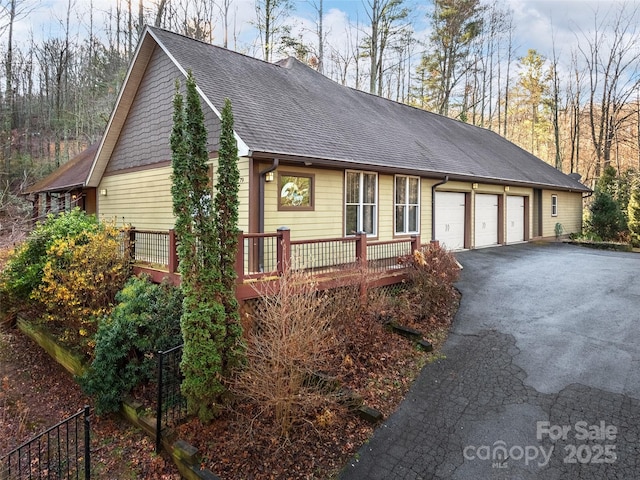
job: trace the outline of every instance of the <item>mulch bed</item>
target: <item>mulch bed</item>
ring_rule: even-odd
[[[336,400],[328,399],[326,404],[311,414],[301,415],[287,436],[283,436],[276,425],[272,412],[250,403],[240,403],[227,411],[218,419],[205,425],[195,418],[177,428],[179,437],[197,447],[202,455],[202,465],[224,479],[324,479],[335,478],[346,463],[372,434],[376,426],[362,419]],[[421,351],[408,339],[391,333],[377,316],[365,316],[349,324],[349,330],[344,332],[345,344],[334,354],[342,360],[329,375],[336,376],[344,387],[362,396],[364,404],[383,412],[385,419],[395,411],[430,354]],[[424,332],[437,348],[445,337],[458,304],[457,296],[446,315],[438,320],[432,319],[420,322],[408,318],[401,320]]]
[[[176,428],[178,436],[198,448],[202,457],[202,467],[210,470],[223,479],[322,479],[335,478],[341,469],[373,432],[375,426],[361,419],[335,398],[330,398],[313,412],[300,415],[288,435],[283,435],[276,425],[272,412],[250,402],[239,401],[216,420],[206,425],[194,418]],[[0,330],[0,446],[0,456],[35,435],[91,403],[70,375],[33,342],[15,329]],[[342,386],[360,395],[366,405],[379,410],[386,418],[396,409],[419,372],[431,355],[419,350],[410,340],[390,332],[378,315],[364,315],[357,321],[349,322],[342,336],[345,340],[334,354],[339,360],[327,374],[339,378]],[[170,459],[155,454],[152,440],[116,415],[92,417],[92,462],[95,478],[140,478],[179,479],[179,474]],[[422,331],[437,346],[444,338],[457,307],[457,297],[448,311],[439,318],[417,321],[409,316],[398,320]]]

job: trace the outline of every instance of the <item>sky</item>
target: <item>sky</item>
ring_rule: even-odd
[[[513,10],[515,30],[513,43],[516,48],[516,57],[526,55],[527,49],[534,49],[548,58],[552,56],[554,44],[557,55],[567,58],[580,41],[581,32],[587,33],[593,30],[596,20],[601,23],[607,14],[611,17],[624,3],[629,9],[640,8],[640,0],[629,0],[625,2],[616,0],[494,0]],[[95,10],[94,23],[106,22],[105,17],[108,11],[115,8],[116,0],[17,0],[18,4],[28,11],[16,24],[14,33],[17,44],[27,41],[32,33],[36,40],[61,35],[68,3],[72,3],[79,12],[70,19],[72,36],[79,38],[87,35],[89,19],[88,11],[92,1]],[[364,6],[368,0],[324,0],[324,28],[330,43],[338,49],[348,41],[349,25],[359,23],[364,30],[367,19]],[[231,0],[238,42],[234,47],[250,55],[259,55],[256,30],[252,24],[255,14],[252,0]],[[291,17],[297,32],[314,42],[314,17],[313,0],[293,0],[296,8]],[[411,22],[418,38],[426,39],[430,30],[426,14],[432,0],[405,0],[411,7]],[[5,45],[7,30],[0,30],[0,45]],[[218,39],[213,43],[221,43],[222,33],[219,26],[214,32]],[[151,6],[155,0],[144,0],[144,6]],[[131,0],[135,12],[139,0]],[[6,23],[0,12],[0,27]],[[7,5],[10,0],[0,0],[0,5]],[[127,0],[121,0],[124,5]]]

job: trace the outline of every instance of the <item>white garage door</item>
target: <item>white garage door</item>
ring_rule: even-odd
[[[435,213],[435,237],[440,243],[444,247],[450,250],[458,250],[464,248],[465,225],[465,194],[456,192],[436,192],[435,199],[436,204]]]
[[[498,196],[490,194],[475,194],[475,230],[474,228],[475,237],[474,245],[476,248],[490,246],[498,244]]]
[[[506,207],[506,217],[507,221],[506,238],[507,243],[519,242],[524,241],[524,223],[525,215],[524,206],[525,204],[524,197],[520,196],[507,196]]]

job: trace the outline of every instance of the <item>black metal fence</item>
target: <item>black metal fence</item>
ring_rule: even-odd
[[[5,480],[40,479],[79,479],[90,480],[90,408],[86,405],[84,409],[23,444],[0,459],[0,479]]]
[[[187,405],[186,400],[182,395],[180,389],[183,377],[180,367],[183,349],[183,345],[180,345],[166,351],[162,351],[158,352],[158,369],[156,427],[156,452],[160,452],[162,432],[166,427],[174,427],[187,417]]]

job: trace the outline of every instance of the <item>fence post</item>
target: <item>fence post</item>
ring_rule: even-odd
[[[170,228],[168,236],[169,243],[168,246],[169,251],[168,254],[168,267],[169,273],[175,273],[178,269],[178,265],[177,246],[175,230]]]
[[[87,405],[85,405],[84,410],[84,461],[85,479],[90,480],[91,473],[90,450],[90,407]]]
[[[236,254],[235,269],[237,277],[237,283],[241,284],[244,280],[244,236],[243,231],[239,231],[237,238],[237,249]]]
[[[421,238],[419,234],[415,235],[411,235],[411,251],[412,253],[421,248]]]
[[[163,360],[164,356],[162,351],[158,351],[158,366],[157,389],[157,397],[156,420],[156,428],[155,449],[156,453],[160,453],[161,441],[162,399],[163,381]]]
[[[278,234],[277,251],[277,270],[279,275],[281,275],[287,271],[288,271],[291,265],[291,253],[290,228],[282,226],[277,229]]]
[[[125,230],[125,247],[129,256],[130,262],[135,262],[135,227],[131,227]]]

